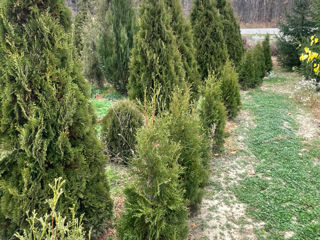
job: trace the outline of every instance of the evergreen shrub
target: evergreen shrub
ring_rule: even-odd
[[[223,103],[221,90],[220,85],[213,73],[210,73],[206,81],[206,85],[204,89],[202,94],[202,98],[200,98],[199,106],[200,118],[202,122],[203,127],[208,137],[210,137],[212,141],[212,148],[213,152],[217,152],[223,149],[225,133],[226,115],[226,111],[225,107]]]
[[[272,71],[273,67],[273,65],[271,55],[270,38],[270,37],[271,36],[267,35],[264,40],[262,44],[263,48],[264,55],[265,59],[265,64],[266,72],[268,73]]]
[[[62,215],[72,218],[69,208],[74,206],[76,212],[84,213],[83,224],[85,229],[93,228],[93,234],[96,235],[106,228],[106,222],[112,218],[112,201],[109,194],[109,187],[105,173],[106,160],[103,154],[103,148],[97,137],[96,127],[96,118],[93,107],[89,101],[89,85],[82,75],[78,57],[72,37],[71,26],[71,14],[63,0],[47,1],[26,1],[4,0],[0,2],[0,73],[1,98],[0,105],[0,150],[1,154],[0,169],[0,239],[10,239],[14,233],[27,228],[26,215],[26,210],[36,210],[38,214],[43,216],[49,210],[45,200],[52,194],[48,185],[57,177],[61,177],[66,180],[65,193],[61,198],[59,210]]]
[[[190,18],[191,18],[191,24],[193,29],[194,39],[196,51],[196,58],[198,62],[200,68],[200,72],[203,82],[206,79],[211,71],[219,75],[228,57],[227,49],[224,38],[223,34],[223,30],[222,17],[219,13],[214,0],[194,0],[193,6]]]
[[[129,65],[134,34],[135,34],[137,29],[136,16],[134,9],[134,0],[99,0],[102,1],[107,1],[111,3],[105,15],[102,16],[102,19],[98,18],[100,22],[102,33],[99,40],[98,48],[100,63],[104,77],[114,88],[122,94],[127,94],[127,88],[129,76]]]
[[[253,50],[253,54],[255,57],[254,65],[256,72],[257,86],[261,85],[263,81],[263,79],[266,75],[267,72],[266,71],[265,59],[264,50],[262,44],[258,43]]]
[[[184,197],[188,200],[190,209],[193,213],[197,211],[201,203],[204,192],[204,188],[208,181],[208,153],[209,149],[205,147],[208,146],[208,138],[203,133],[199,115],[190,103],[190,91],[188,87],[184,91],[180,90],[176,90],[173,94],[173,98],[169,110],[169,114],[167,117],[171,138],[175,142],[180,144],[181,148],[179,154],[178,162],[181,166],[183,170],[181,174],[181,180],[184,191]]]
[[[232,62],[228,61],[224,67],[219,80],[220,80],[221,87],[222,99],[226,108],[227,116],[231,119],[235,118],[240,110],[241,105],[240,88],[238,81],[238,75],[231,63]]]
[[[173,89],[177,86],[181,86],[185,78],[185,73],[181,57],[171,25],[171,15],[168,11],[164,0],[143,0],[140,9],[139,29],[134,39],[134,46],[132,50],[132,54],[130,64],[130,74],[128,88],[128,96],[134,100],[138,99],[143,103],[145,96],[147,101],[151,100],[155,93],[159,90],[160,100],[160,105],[168,108]]]
[[[194,42],[191,25],[186,19],[183,14],[182,6],[180,0],[166,0],[167,5],[171,14],[171,26],[176,39],[178,49],[181,54],[181,58],[185,72],[185,79],[189,84],[191,88],[191,99],[198,99],[200,89],[202,84],[201,77],[199,71],[199,67],[198,63],[196,59],[196,50],[194,46]]]
[[[127,100],[121,100],[111,107],[106,115],[102,121],[102,138],[105,144],[107,152],[111,159],[112,160],[119,162],[127,163],[128,161],[134,154],[136,142],[136,136],[137,130],[143,126],[143,122],[144,120],[143,115],[133,101]]]
[[[180,184],[179,176],[181,175],[182,170],[178,163],[179,155],[181,148],[178,143],[170,140],[170,133],[167,122],[160,118],[155,118],[152,122],[138,131],[137,138],[137,155],[132,162],[132,171],[133,183],[125,191],[126,198],[125,205],[125,210],[120,220],[118,231],[118,237],[122,240],[159,239],[172,239],[181,240],[186,238],[188,234],[188,226],[187,222],[188,216],[187,203],[183,196],[183,190]]]

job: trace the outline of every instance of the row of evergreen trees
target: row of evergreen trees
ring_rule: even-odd
[[[71,15],[63,0],[51,0],[47,1],[31,0],[22,1],[4,0],[0,4],[0,84],[1,88],[0,99],[0,235],[1,239],[10,239],[16,231],[27,229],[26,210],[32,211],[36,209],[38,214],[45,215],[49,209],[45,201],[50,195],[49,183],[61,176],[66,182],[58,209],[61,214],[70,217],[69,207],[73,207],[76,212],[86,214],[83,223],[86,229],[93,228],[93,234],[98,234],[112,217],[112,204],[104,169],[106,160],[95,130],[96,119],[94,111],[89,101],[89,86],[81,74],[80,58],[89,63],[84,69],[103,84],[103,79],[115,80],[114,86],[123,92],[127,89],[131,98],[152,102],[153,96],[158,95],[158,104],[146,126],[137,135],[137,156],[134,161],[136,173],[133,188],[128,188],[126,211],[119,232],[123,239],[142,239],[146,238],[165,239],[182,239],[186,236],[187,207],[196,208],[200,202],[207,176],[208,146],[207,140],[211,137],[214,150],[222,148],[226,115],[233,118],[239,110],[240,98],[237,77],[233,66],[228,60],[228,51],[233,54],[232,46],[225,40],[222,20],[234,19],[230,5],[222,1],[203,0],[195,1],[192,17],[193,29],[183,17],[180,1],[142,0],[137,31],[132,4],[129,0],[113,0],[99,1],[99,8],[94,8],[89,1],[82,0],[83,6],[75,22],[76,30],[72,31]],[[234,36],[228,39],[241,41],[239,26],[234,21]],[[200,25],[207,27],[208,36],[201,36]],[[93,34],[94,38],[83,38],[85,32]],[[221,53],[212,51],[221,45]],[[204,52],[204,46],[208,47],[209,52]]]

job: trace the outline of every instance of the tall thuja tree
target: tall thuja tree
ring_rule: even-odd
[[[177,44],[180,54],[181,52],[181,57],[186,74],[186,81],[190,84],[192,93],[192,99],[197,98],[199,93],[199,89],[201,85],[201,78],[199,72],[199,67],[196,58],[196,54],[195,56],[196,51],[194,45],[193,36],[191,26],[189,22],[185,18],[183,15],[182,5],[180,0],[166,0],[166,2],[172,17],[171,22],[171,26],[177,40]]]
[[[191,22],[193,30],[195,44],[196,50],[196,57],[200,67],[200,73],[204,81],[208,76],[211,71],[216,72],[214,73],[219,74],[223,67],[228,57],[228,55],[223,34],[223,30],[222,19],[217,9],[216,2],[212,0],[195,0],[193,4],[193,8],[191,14]]]
[[[75,18],[74,26],[75,30],[74,31],[75,45],[77,49],[78,54],[80,55],[83,48],[83,38],[82,40],[83,29],[90,15],[90,9],[91,7],[90,2],[92,1],[88,0],[79,0],[77,4],[78,6],[78,12]]]
[[[130,65],[130,75],[128,89],[128,94],[131,99],[138,99],[143,101],[145,96],[148,100],[160,89],[159,95],[161,100],[160,104],[168,107],[174,87],[181,84],[184,81],[185,73],[178,48],[176,43],[176,39],[171,27],[171,17],[167,10],[164,0],[143,0],[141,4],[140,11],[139,30],[135,36]]]
[[[266,72],[268,73],[272,71],[273,67],[272,59],[271,55],[270,38],[270,37],[271,36],[267,35],[262,43],[263,53],[264,53],[265,61]]]
[[[308,36],[311,36],[316,30],[314,21],[312,23],[311,12],[312,0],[294,0],[294,6],[292,12],[288,13],[284,22],[280,24],[280,35],[277,42],[279,54],[278,55],[278,60],[281,65],[288,68],[291,68],[295,66],[300,66],[299,56],[300,50],[300,44],[302,44]]]
[[[129,62],[133,45],[133,38],[137,28],[136,25],[136,18],[133,4],[134,4],[133,0],[111,0],[111,6],[107,15],[107,24],[102,26],[102,31],[105,32],[100,39],[99,53],[101,62],[101,66],[106,80],[114,86],[117,90],[123,94],[127,94],[127,87],[129,75]]]
[[[241,61],[244,52],[241,34],[240,30],[240,26],[234,14],[234,11],[230,2],[226,0],[217,0],[217,6],[221,15],[222,15],[223,33],[228,52],[230,59],[235,66],[239,66],[239,64]]]
[[[68,215],[70,207],[74,205],[76,212],[85,214],[84,224],[87,229],[92,228],[96,234],[105,227],[105,223],[111,217],[112,203],[109,194],[109,188],[104,171],[105,159],[102,153],[103,149],[96,135],[95,125],[96,119],[93,108],[89,101],[89,86],[81,75],[76,52],[71,32],[71,15],[63,0],[52,0],[48,1],[30,0],[21,1],[9,0],[3,0],[0,4],[0,72],[1,98],[0,105],[0,150],[1,154],[0,169],[0,239],[9,239],[15,231],[19,231],[26,227],[26,210],[32,211],[36,209],[39,215],[43,215],[49,210],[45,201],[51,194],[49,185],[55,178],[60,177],[66,180],[65,194],[58,207],[61,214]]]

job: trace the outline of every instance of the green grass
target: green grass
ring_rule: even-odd
[[[256,90],[250,93],[250,99],[243,102],[244,109],[252,112],[255,117],[256,128],[250,129],[246,142],[249,149],[256,157],[255,175],[248,177],[239,183],[234,189],[235,194],[239,200],[248,205],[248,212],[252,217],[265,223],[263,229],[258,232],[258,239],[285,239],[284,232],[293,232],[292,240],[305,239],[315,240],[320,238],[320,166],[314,163],[314,158],[320,156],[319,142],[313,144],[308,146],[309,151],[301,151],[304,147],[300,140],[295,134],[297,127],[294,117],[296,110],[296,105],[285,96]]]
[[[267,78],[264,79],[264,82],[271,83],[283,83],[289,80],[287,79],[289,78],[284,77],[280,77],[276,76],[275,77],[271,77]]]
[[[106,113],[107,113],[109,109],[115,102],[114,100],[102,99],[93,99],[95,100],[91,100],[94,107],[95,108],[98,119],[102,119]]]

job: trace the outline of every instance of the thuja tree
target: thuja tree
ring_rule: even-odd
[[[262,46],[265,59],[265,68],[266,72],[271,72],[273,68],[272,58],[271,57],[270,41],[270,37],[271,36],[267,35],[262,43]]]
[[[226,108],[227,114],[227,116],[231,119],[235,118],[240,110],[241,104],[240,89],[238,81],[238,75],[234,68],[229,60],[228,60],[225,66],[224,67],[219,80],[220,80],[221,87],[222,99]]]
[[[199,64],[200,68],[200,73],[204,81],[208,76],[209,72],[214,71],[217,75],[221,71],[228,57],[227,49],[225,44],[225,40],[223,34],[223,30],[222,19],[218,11],[216,6],[216,2],[212,0],[195,0],[193,4],[193,8],[191,14],[191,22],[193,30],[196,52],[196,58]]]
[[[76,50],[73,45],[71,30],[71,16],[63,0],[53,0],[49,1],[29,0],[21,1],[5,0],[0,3],[0,42],[1,70],[0,83],[1,87],[0,126],[1,159],[0,164],[0,239],[9,239],[15,231],[23,230],[26,226],[26,211],[36,209],[38,214],[43,215],[49,210],[45,200],[52,194],[48,185],[57,177],[62,177],[66,180],[65,193],[59,206],[59,211],[66,216],[70,207],[75,206],[75,211],[85,214],[84,225],[87,229],[92,227],[95,234],[105,227],[106,222],[111,216],[112,204],[109,194],[109,189],[104,170],[105,161],[101,145],[96,136],[95,125],[96,120],[93,108],[89,101],[89,86],[80,74]]]
[[[280,35],[277,42],[279,54],[278,55],[278,60],[281,65],[289,69],[295,66],[300,66],[299,55],[299,45],[303,43],[307,37],[312,35],[316,29],[315,24],[312,20],[311,15],[311,8],[313,1],[311,0],[294,0],[294,4],[293,9],[286,17],[285,21],[280,24]]]
[[[178,49],[181,54],[181,57],[185,71],[186,75],[186,81],[190,84],[192,93],[192,97],[193,99],[198,97],[199,92],[201,84],[201,77],[199,73],[199,67],[196,59],[195,50],[192,31],[190,23],[184,17],[180,0],[166,0],[166,2],[172,17],[171,22],[171,26],[176,38],[177,42]]]
[[[202,122],[203,127],[207,136],[211,138],[212,148],[213,152],[218,152],[223,149],[225,133],[226,117],[226,110],[222,98],[222,94],[221,90],[220,83],[217,79],[214,74],[210,73],[206,81],[206,85],[203,90],[202,97],[200,100],[200,107],[199,105],[200,118]]]
[[[185,73],[181,59],[181,55],[178,50],[176,42],[176,38],[173,33],[171,26],[171,17],[167,10],[164,0],[143,0],[140,9],[139,31],[137,33],[135,37],[130,66],[130,75],[128,89],[128,94],[131,99],[138,99],[143,101],[145,96],[149,101],[158,88],[160,89],[161,105],[168,106],[172,92],[175,86],[179,85],[184,81]]]
[[[83,73],[86,79],[92,84],[101,87],[103,87],[105,83],[105,79],[104,76],[99,59],[98,48],[98,42],[101,30],[100,24],[95,16],[89,13],[88,12],[89,16],[87,21],[83,27],[82,36],[82,45],[83,45],[81,53],[81,58],[83,66]]]
[[[190,103],[190,91],[188,87],[183,91],[181,90],[175,90],[169,110],[169,114],[166,118],[169,126],[170,134],[170,138],[174,141],[180,144],[181,148],[179,154],[178,162],[182,167],[183,170],[181,174],[182,185],[185,191],[183,196],[188,200],[190,211],[195,212],[201,203],[204,192],[204,188],[208,181],[208,170],[209,148],[208,138],[202,134],[201,122],[198,114]]]
[[[77,50],[78,54],[80,55],[83,48],[82,33],[83,35],[83,28],[88,20],[91,8],[90,0],[79,0],[77,4],[78,6],[78,12],[75,18],[74,26],[75,30],[74,31],[75,43]]]
[[[181,240],[186,238],[188,233],[188,227],[187,223],[188,213],[179,178],[182,170],[178,163],[178,159],[181,146],[170,139],[170,132],[168,128],[168,123],[162,119],[156,118],[153,122],[149,122],[147,126],[138,131],[137,138],[137,156],[132,162],[133,167],[132,172],[133,181],[132,185],[125,190],[126,197],[124,214],[122,215],[118,229],[119,239],[124,240],[153,239],[172,239]]]
[[[226,45],[230,59],[233,63],[235,66],[239,66],[239,61],[240,63],[244,52],[241,34],[240,30],[240,26],[234,14],[234,11],[230,2],[226,0],[217,0],[217,6],[221,15],[222,15],[223,33]]]
[[[106,19],[107,23],[102,26],[102,31],[105,32],[101,37],[99,44],[99,52],[101,64],[105,79],[117,89],[117,90],[123,94],[127,94],[127,87],[129,75],[129,62],[133,45],[133,37],[136,32],[136,19],[133,4],[133,0],[111,0],[111,5]]]

